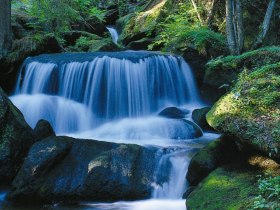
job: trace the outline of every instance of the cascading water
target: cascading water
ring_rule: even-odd
[[[191,111],[195,108],[201,106],[195,83],[190,68],[181,57],[148,52],[125,51],[116,53],[88,53],[48,55],[43,55],[27,59],[22,67],[15,94],[11,99],[16,106],[22,111],[28,123],[34,127],[39,119],[46,119],[51,123],[57,134],[62,134],[82,138],[147,145],[153,145],[159,148],[159,163],[155,173],[153,199],[174,199],[176,203],[164,205],[165,209],[173,209],[174,205],[181,209],[186,207],[181,199],[187,185],[185,178],[190,158],[198,148],[202,147],[204,143],[213,137],[205,135],[197,139],[194,133],[195,128],[186,122],[186,118],[191,121],[190,114],[186,114],[185,120],[171,119],[158,116],[159,112],[167,107],[182,107]],[[138,209],[137,202],[130,205],[130,209]],[[145,209],[157,209],[149,207],[149,203],[145,202]],[[118,203],[114,205],[128,206],[128,204]],[[120,207],[116,209],[125,209]]]
[[[118,43],[119,36],[117,31],[114,27],[110,26],[107,27],[107,28],[112,38],[112,40],[115,44],[119,44]]]

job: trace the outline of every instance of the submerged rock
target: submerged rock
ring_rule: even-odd
[[[19,170],[27,154],[29,149],[34,142],[34,136],[32,130],[26,122],[22,114],[11,102],[0,87],[0,184],[7,184],[12,181],[16,174]]]
[[[40,140],[51,136],[55,136],[55,133],[51,125],[48,121],[42,119],[38,121],[34,129],[34,134],[36,138],[36,139]]]
[[[82,140],[65,137],[49,137],[33,145],[25,161],[23,166],[12,184],[13,188],[8,198],[12,200],[22,201],[31,200],[35,202],[71,201],[90,200],[106,201],[119,200],[128,200],[149,198],[152,189],[151,186],[155,165],[155,149],[150,149],[135,145],[120,144],[90,140]]]
[[[238,155],[238,149],[234,142],[232,140],[221,137],[200,150],[192,159],[189,166],[187,174],[187,179],[191,186],[195,186],[204,178],[211,172],[218,167],[228,163],[239,158]]]

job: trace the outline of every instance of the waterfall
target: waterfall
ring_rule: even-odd
[[[152,52],[138,51],[125,51],[116,53],[109,52],[87,53],[69,53],[50,55],[43,55],[26,59],[22,66],[15,93],[11,98],[13,102],[23,113],[28,123],[34,128],[38,120],[44,119],[50,122],[57,134],[90,139],[95,139],[120,143],[134,143],[142,145],[153,145],[159,148],[158,166],[155,172],[153,198],[160,199],[181,199],[187,185],[185,177],[190,159],[196,149],[201,148],[204,136],[197,140],[195,133],[195,127],[186,120],[191,121],[191,111],[196,107],[201,106],[198,91],[190,67],[180,56],[166,55]],[[184,119],[174,119],[158,116],[158,113],[167,107],[176,107],[190,110]],[[165,177],[161,176],[164,170]]]
[[[137,52],[123,52],[119,55],[112,53],[93,53],[87,55],[87,60],[80,54],[50,55],[44,55],[37,57],[27,59],[22,68],[21,76],[17,85],[16,96],[11,98],[13,102],[17,105],[26,117],[29,124],[34,127],[39,119],[43,118],[50,121],[57,133],[76,133],[87,129],[89,125],[92,128],[110,121],[115,120],[148,116],[161,110],[169,106],[182,106],[186,104],[198,103],[199,101],[191,71],[189,67],[182,58],[169,55],[162,55],[151,53],[141,52],[136,55],[132,55]],[[73,127],[74,122],[62,123],[57,122],[58,120],[70,118],[70,114],[72,119],[77,125]],[[84,121],[84,126],[78,123],[78,119],[75,120],[75,116],[80,117],[81,124]],[[66,106],[66,104],[71,104],[71,106]]]
[[[110,26],[106,27],[108,30],[112,38],[112,40],[115,44],[119,44],[118,43],[119,36],[117,31],[114,27]]]

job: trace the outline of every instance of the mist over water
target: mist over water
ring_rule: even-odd
[[[204,133],[202,137],[196,138],[194,127],[182,119],[172,119],[158,116],[159,112],[168,107],[176,107],[189,110],[184,119],[192,121],[191,114],[193,109],[203,106],[191,70],[186,62],[181,57],[145,52],[126,51],[115,53],[65,54],[55,55],[44,55],[27,59],[24,64],[18,82],[15,95],[10,98],[16,106],[21,110],[30,126],[34,128],[38,120],[45,119],[49,121],[58,135],[68,135],[73,137],[123,143],[129,143],[143,145],[152,145],[158,148],[158,164],[155,170],[153,187],[152,200],[135,202],[97,203],[82,204],[78,209],[135,209],[152,210],[186,209],[182,197],[187,187],[185,176],[191,158],[200,147],[218,135]]]

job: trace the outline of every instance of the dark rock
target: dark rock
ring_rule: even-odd
[[[126,47],[127,49],[136,50],[147,50],[149,45],[155,40],[152,38],[146,38],[146,37],[139,40],[133,41],[131,41]]]
[[[98,20],[98,19],[94,17],[90,19],[85,20],[87,21],[80,22],[74,25],[71,26],[72,30],[77,31],[82,31],[98,35],[99,36],[104,36],[106,34],[107,30],[106,26],[101,22],[103,21]]]
[[[117,20],[119,17],[119,10],[117,8],[113,8],[111,9],[106,12],[105,19],[106,25],[115,25]]]
[[[198,51],[192,48],[187,48],[183,53],[183,57],[191,67],[192,69],[199,86],[201,86],[205,75],[205,66],[208,60],[206,56],[201,55]]]
[[[163,117],[177,119],[181,119],[186,117],[186,115],[190,112],[187,110],[183,110],[176,107],[168,107],[161,111],[158,115]]]
[[[55,133],[52,127],[48,121],[42,119],[38,121],[34,129],[34,134],[36,138],[36,139],[40,140],[51,136],[55,136]]]
[[[208,107],[203,107],[205,108],[195,109],[192,113],[192,117],[193,121],[203,129],[206,130],[213,130],[208,124],[206,120],[206,115],[210,110],[212,108]]]
[[[228,163],[234,160],[238,159],[238,149],[234,142],[231,140],[224,137],[222,137],[212,142],[204,148],[199,151],[192,159],[189,166],[187,174],[187,179],[189,183],[193,186],[195,186],[203,179],[212,171],[218,167]]]
[[[4,93],[0,87],[0,184],[7,184],[11,182],[19,170],[27,154],[29,149],[34,142],[34,138],[32,130],[26,122],[23,116],[19,110],[15,107]]]
[[[190,188],[189,186],[183,196],[183,199],[187,199],[188,196],[193,192],[196,187],[192,186],[190,186]]]
[[[71,201],[94,200],[103,201],[143,199],[149,197],[151,193],[155,163],[155,149],[142,147],[137,145],[130,145],[105,142],[90,140],[82,140],[65,137],[49,137],[33,145],[21,169],[12,185],[12,190],[8,197],[12,200],[27,202],[26,201],[50,203],[56,201]]]

